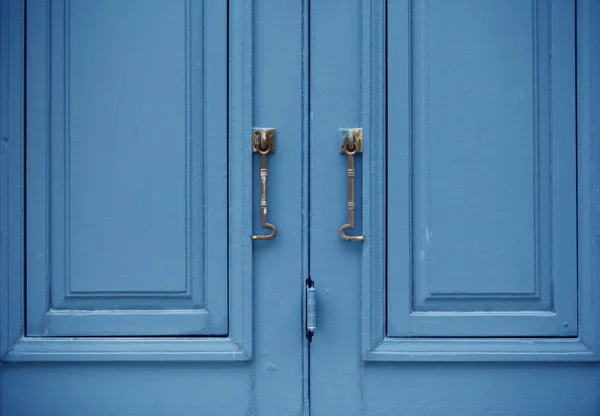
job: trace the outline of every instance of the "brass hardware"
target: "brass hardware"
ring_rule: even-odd
[[[353,229],[355,225],[355,175],[354,158],[357,153],[362,153],[363,149],[362,129],[353,129],[342,132],[343,143],[339,152],[347,155],[348,161],[347,175],[348,179],[348,223],[342,226],[339,230],[339,235],[343,240],[353,242],[361,242],[365,240],[364,236],[349,236],[345,234],[346,230]]]
[[[317,323],[316,290],[314,286],[314,282],[309,277],[306,281],[306,294],[305,298],[306,304],[306,335],[310,343],[311,342],[315,332]]]
[[[261,194],[262,228],[272,230],[268,235],[252,235],[252,240],[270,240],[274,239],[277,233],[277,229],[274,225],[267,222],[267,178],[268,174],[267,159],[267,154],[275,152],[275,129],[258,129],[254,131],[252,138],[252,147],[253,153],[259,153],[261,156],[261,168],[260,172],[262,193]]]

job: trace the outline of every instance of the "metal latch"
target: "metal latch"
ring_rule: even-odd
[[[261,156],[261,167],[260,174],[262,189],[261,200],[262,222],[262,228],[270,230],[270,233],[266,235],[252,235],[252,240],[270,240],[274,239],[277,233],[276,227],[272,224],[268,223],[267,218],[267,209],[268,205],[267,198],[267,178],[268,174],[267,159],[267,155],[275,153],[276,147],[276,133],[275,129],[256,129],[252,136],[252,148],[254,153],[259,153]]]
[[[316,290],[314,286],[314,282],[309,277],[306,282],[307,283],[306,290],[306,335],[310,343],[311,342],[316,328]]]
[[[355,156],[363,152],[363,144],[362,129],[351,129],[342,131],[341,138],[342,141],[340,149],[340,153],[347,155],[347,168],[348,190],[348,223],[341,226],[339,230],[339,235],[343,240],[353,242],[362,242],[366,239],[362,235],[356,236],[350,236],[346,234],[346,230],[350,230],[354,228],[355,224]]]

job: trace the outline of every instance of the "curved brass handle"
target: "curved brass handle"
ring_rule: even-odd
[[[277,230],[275,226],[267,222],[267,208],[268,204],[267,199],[267,178],[268,174],[267,159],[267,154],[275,152],[275,129],[262,129],[260,130],[255,130],[252,138],[253,152],[261,154],[261,168],[260,172],[262,193],[261,195],[262,227],[271,231],[268,235],[252,235],[252,240],[273,240],[277,234]]]
[[[355,175],[354,158],[357,153],[362,153],[362,129],[354,129],[342,133],[343,141],[340,152],[347,155],[348,161],[348,167],[347,171],[348,181],[348,223],[342,226],[339,230],[339,235],[343,240],[353,242],[361,242],[365,240],[364,236],[349,236],[345,234],[346,230],[353,229],[355,225]]]

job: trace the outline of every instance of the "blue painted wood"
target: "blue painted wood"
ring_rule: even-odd
[[[255,350],[253,361],[256,370],[252,382],[253,395],[261,400],[246,414],[265,415],[308,415],[307,373],[303,370],[307,359],[302,319],[304,282],[303,265],[308,263],[302,248],[307,229],[303,228],[308,214],[303,208],[303,162],[309,153],[301,134],[306,118],[303,83],[303,48],[304,1],[284,2],[277,0],[240,0],[253,10],[253,58],[252,65],[254,85],[251,94],[253,105],[253,122],[255,127],[272,127],[277,129],[276,153],[269,156],[268,196],[269,220],[279,228],[276,238],[270,241],[254,241],[252,249],[254,287],[254,328]],[[252,208],[253,230],[260,231],[260,157],[254,154],[252,174],[254,185]]]
[[[594,223],[598,215],[594,201],[600,169],[594,155],[599,154],[593,139],[594,131],[599,130],[595,80],[600,76],[598,5],[593,1],[578,2],[577,16],[571,11],[572,20],[555,17],[554,31],[564,30],[561,25],[577,21],[577,139],[578,147],[577,184],[570,192],[577,192],[577,223],[572,225],[577,232],[577,281],[576,304],[577,336],[541,337],[390,337],[386,314],[391,300],[386,295],[386,206],[385,193],[386,163],[398,169],[410,167],[409,135],[418,127],[411,124],[410,101],[386,94],[385,81],[392,82],[386,70],[386,33],[409,43],[414,42],[410,20],[415,10],[426,2],[365,0],[361,2],[312,3],[311,104],[311,274],[318,294],[319,324],[311,346],[311,414],[385,415],[391,414],[438,415],[469,415],[473,414],[522,415],[597,414],[600,410],[597,361],[599,356],[597,322],[600,311],[596,248],[598,228]],[[359,161],[356,177],[363,187],[356,195],[357,213],[363,224],[356,229],[367,237],[360,249],[337,241],[336,229],[345,219],[345,199],[344,162],[333,149],[331,153],[321,150],[327,143],[323,131],[356,124],[358,116],[364,130],[365,150]],[[415,75],[409,64],[409,55],[398,54],[387,61],[396,74],[395,85],[408,91]],[[399,214],[407,218],[411,214],[408,199],[397,196]],[[361,68],[349,64],[342,72],[329,69],[353,55]],[[395,250],[394,261],[411,263],[409,250]],[[398,110],[386,120],[386,106],[394,99]],[[452,2],[430,1],[430,7],[452,8]],[[412,223],[397,221],[398,229],[408,235]],[[407,195],[412,191],[410,181],[395,185]],[[340,30],[336,26],[341,20],[358,32]],[[510,39],[513,31],[507,30],[493,39]],[[567,2],[552,2],[552,10],[561,10]],[[463,6],[461,17],[468,20],[471,11]],[[522,7],[520,2],[509,2],[500,6]],[[572,39],[576,28],[572,25],[572,33],[557,40]],[[404,296],[411,296],[414,288],[406,288]],[[394,129],[392,124],[405,126],[406,130]],[[470,6],[477,7],[485,3],[472,1]],[[551,2],[539,2],[538,7],[544,8]],[[401,241],[409,248],[410,239],[406,238]],[[391,189],[387,189],[387,198],[394,197]],[[551,68],[556,77],[562,69]],[[455,2],[458,8],[468,2]],[[566,65],[573,67],[574,57]],[[345,33],[341,40],[336,31]],[[407,270],[401,277],[410,278]]]
[[[17,2],[0,1],[0,178],[0,227],[0,358],[4,356],[21,337],[23,333],[23,314],[24,294],[23,289],[24,255],[24,141],[23,122],[24,118],[23,73],[24,68],[23,11],[22,5]]]
[[[577,112],[578,152],[578,264],[579,338],[600,358],[600,301],[598,297],[600,290],[600,258],[598,251],[598,243],[600,235],[600,196],[598,191],[600,187],[600,100],[600,29],[600,4],[592,0],[579,0],[577,4]]]
[[[365,319],[363,323],[363,352],[365,360],[440,360],[444,361],[463,360],[572,360],[593,361],[598,359],[598,346],[593,318],[587,321],[588,317],[593,317],[597,314],[594,304],[589,302],[589,293],[593,293],[594,278],[585,270],[586,264],[580,251],[578,265],[578,315],[587,319],[579,323],[579,337],[575,340],[565,340],[559,339],[555,341],[532,339],[528,341],[543,354],[538,357],[530,354],[530,346],[518,339],[502,346],[502,350],[507,356],[500,359],[493,351],[485,352],[487,339],[477,339],[452,341],[445,344],[420,338],[405,339],[397,338],[387,338],[384,321],[386,305],[384,301],[386,286],[381,258],[385,245],[383,238],[376,238],[385,234],[385,224],[380,220],[384,216],[378,192],[371,192],[370,202],[364,205],[366,221],[370,221],[373,238],[367,240],[363,260],[363,274],[369,278],[363,279],[363,292],[371,294],[363,297],[363,308]],[[394,21],[407,21],[406,25],[397,25],[389,30],[399,41],[408,42],[409,31],[402,28],[409,28],[410,2],[391,2],[388,8],[388,13],[394,13],[399,17]],[[589,199],[581,186],[582,181],[589,177],[590,168],[579,163],[579,205],[578,247],[587,247],[586,239],[581,240],[589,228],[589,222],[582,220],[581,210],[587,208],[584,202]],[[403,88],[402,78],[409,79],[409,61],[397,53],[389,58],[390,69],[398,74],[395,86]],[[395,122],[409,126],[409,99],[401,100],[396,97],[388,97],[389,101],[394,101],[398,109]],[[370,177],[379,178],[384,170],[374,153],[365,165],[365,172],[373,166],[378,169],[370,173]],[[373,37],[371,47],[371,62],[377,62],[377,37]],[[396,262],[408,261],[408,244],[407,251],[401,251],[393,257]],[[378,96],[375,91],[365,104],[365,108],[373,108]],[[587,88],[580,82],[578,98],[585,100]],[[398,165],[409,166],[407,149],[399,161]],[[401,215],[408,215],[408,204],[399,204],[395,207],[406,210]],[[367,184],[375,189],[379,184],[371,179]],[[578,50],[586,48],[586,44],[579,41]],[[404,182],[404,192],[409,192],[408,183]],[[404,231],[408,232],[409,223],[404,223]],[[392,85],[395,79],[391,77],[387,80]],[[408,296],[411,292],[405,291],[401,295]],[[394,198],[394,194],[388,193],[388,198]],[[588,68],[590,64],[577,67]],[[581,101],[577,107],[583,108]],[[473,354],[465,354],[470,349]],[[376,69],[378,64],[372,64]],[[392,304],[392,309],[398,305]],[[490,344],[496,348],[497,344]]]
[[[317,292],[318,325],[310,346],[310,397],[311,416],[328,415],[344,415],[353,416],[363,414],[361,400],[361,356],[355,347],[360,345],[360,295],[362,243],[349,243],[340,238],[338,230],[347,220],[347,160],[339,151],[338,141],[339,129],[361,127],[365,117],[361,117],[362,69],[369,66],[362,66],[360,45],[363,31],[363,20],[368,14],[361,15],[362,0],[346,0],[342,1],[312,1],[310,20],[310,111],[311,115],[310,136],[310,245],[310,274]],[[363,154],[356,157],[356,221],[354,235],[364,234],[367,242],[371,231],[363,222],[363,209],[364,161],[370,157],[372,138],[366,128],[362,135],[365,145]]]
[[[249,360],[252,354],[252,287],[251,244],[248,238],[250,234],[250,213],[245,209],[251,193],[248,170],[251,157],[246,142],[251,130],[251,91],[250,52],[236,53],[248,46],[243,42],[249,35],[248,10],[237,5],[231,7],[231,20],[235,22],[230,37],[233,58],[229,64],[231,89],[229,100],[233,108],[242,109],[230,117],[231,125],[240,127],[232,130],[229,151],[229,189],[241,204],[232,206],[230,216],[229,240],[237,249],[229,254],[231,272],[229,290],[229,337],[216,339],[196,339],[161,341],[156,343],[156,338],[121,338],[116,342],[102,342],[96,345],[93,339],[84,339],[72,345],[65,344],[65,354],[56,354],[56,345],[62,343],[63,339],[21,338],[23,333],[21,305],[22,275],[15,274],[10,282],[4,281],[12,292],[9,314],[12,335],[6,351],[12,349],[6,358],[10,361],[69,361],[147,360],[152,354],[160,360],[212,360],[214,356],[221,360]],[[148,345],[149,353],[139,347],[140,341]],[[22,159],[15,159],[15,163],[22,168]],[[13,96],[19,96],[20,91],[15,89]],[[15,136],[22,134],[16,129]],[[19,187],[13,191],[22,192]],[[120,316],[127,318],[126,313]],[[92,318],[98,318],[91,313]]]
[[[252,67],[252,44],[246,40],[253,37],[252,24],[253,16],[251,6],[242,0],[229,0],[228,5],[228,134],[228,199],[236,198],[239,204],[228,204],[228,243],[229,279],[228,292],[229,314],[229,335],[249,356],[253,356],[253,311],[253,265],[252,246],[249,240],[252,233],[251,226],[252,215],[249,205],[252,198],[251,177],[251,147],[247,139],[252,133],[253,104],[252,97],[253,74]]]
[[[385,337],[380,340],[379,344],[364,353],[365,361],[384,362],[393,362],[397,361],[406,362],[422,361],[427,362],[555,362],[596,362],[600,361],[597,350],[579,338],[561,338],[557,339],[535,338],[480,338],[476,339],[462,338],[399,338]]]
[[[224,135],[227,129],[226,3],[204,5],[188,1],[161,3],[129,2],[126,7],[117,2],[104,3],[63,1],[54,3],[28,2],[27,61],[27,289],[28,293],[27,336],[151,335],[227,335],[227,142],[210,139]]]
[[[228,336],[210,337],[54,337],[21,337],[23,329],[22,312],[8,304],[8,322],[20,331],[14,339],[7,337],[6,327],[0,326],[2,340],[10,351],[0,366],[0,415],[74,414],[104,415],[112,413],[158,415],[168,414],[187,415],[307,414],[307,376],[303,354],[307,352],[302,325],[302,292],[307,262],[302,256],[307,234],[307,212],[302,207],[302,187],[307,177],[301,162],[309,154],[299,137],[308,117],[306,95],[302,88],[307,78],[302,53],[307,3],[291,6],[272,0],[231,0],[227,4],[189,0],[190,4],[209,13],[212,7],[229,12],[227,49],[207,51],[212,59],[224,58],[229,68],[219,76],[228,75],[227,107],[214,107],[215,115],[206,114],[206,123],[217,123],[224,110],[228,116],[228,128],[213,135],[227,145],[227,188],[228,206],[220,208],[227,217],[228,265],[227,297],[228,317]],[[270,159],[269,196],[271,204],[270,216],[281,230],[276,240],[252,244],[250,237],[257,209],[251,204],[260,196],[260,188],[253,188],[252,183],[258,175],[250,146],[252,126],[269,125],[278,129],[278,154]],[[19,108],[22,96],[18,86],[22,85],[17,59],[8,68],[18,76],[10,77],[17,85],[11,92],[9,101]],[[23,200],[19,171],[8,188],[0,187],[2,198],[8,191],[11,201]],[[10,44],[13,54],[18,52],[22,22],[16,17]],[[0,273],[0,303],[3,307],[8,296],[6,275]],[[268,26],[286,35],[270,36],[268,30],[260,33],[256,24]],[[17,252],[23,241],[21,234],[8,241]],[[19,1],[9,1],[15,17],[22,6]],[[14,130],[16,144],[23,144],[22,129]],[[20,272],[15,275],[16,288],[23,284],[24,275]],[[11,155],[15,167],[22,170],[24,161]],[[20,210],[0,211],[14,219]],[[0,9],[8,7],[9,0],[0,0]],[[219,82],[205,86],[220,91]],[[293,88],[289,82],[291,78],[299,81]],[[4,36],[0,40],[3,47],[9,42]],[[150,10],[159,2],[149,2]],[[218,25],[224,22],[217,20],[210,24]],[[29,1],[30,6],[43,4]],[[278,85],[268,82],[277,79]]]
[[[410,44],[403,30],[391,25],[388,37],[388,131],[398,132],[388,144],[388,336],[577,336],[575,72],[575,2],[539,2],[505,3],[501,7],[489,2],[413,2],[410,18]],[[394,163],[394,147],[409,151],[408,163]],[[406,21],[405,8],[391,7],[388,19]],[[409,119],[396,121],[396,115],[408,109]],[[408,65],[398,80],[394,67]],[[407,69],[412,75],[408,84],[402,75]],[[409,251],[410,257],[394,255]]]
[[[311,117],[310,86],[310,16],[311,12],[310,5],[310,0],[303,0],[302,16],[302,116],[301,137],[302,155],[301,193],[302,227],[301,239],[302,263],[300,269],[302,274],[303,286],[310,276],[310,217],[309,213],[310,207],[310,132]],[[310,344],[305,340],[303,344],[303,408],[303,416],[310,416]],[[304,334],[307,327],[307,320],[306,308],[302,308],[302,329]],[[302,290],[302,303],[306,305],[307,290]]]
[[[26,364],[8,364],[3,367],[2,395],[1,399],[3,416],[85,415],[96,416],[116,414],[135,415],[181,415],[185,416],[204,415],[247,415],[255,405],[255,398],[246,366],[215,363],[30,363]]]
[[[311,414],[383,415],[392,414],[439,415],[505,414],[518,415],[599,414],[598,365],[579,361],[597,361],[600,280],[597,263],[599,154],[596,134],[600,129],[600,53],[600,9],[594,0],[579,0],[577,14],[578,70],[578,337],[565,338],[386,338],[385,251],[385,214],[385,139],[385,2],[369,0],[288,5],[274,0],[230,1],[229,116],[228,170],[230,196],[246,202],[229,208],[229,276],[229,338],[78,338],[30,337],[22,339],[22,269],[23,237],[20,218],[23,206],[21,109],[21,6],[16,2],[0,1],[0,133],[8,131],[8,145],[0,150],[0,195],[0,233],[0,241],[11,249],[0,254],[0,346],[9,353],[0,367],[0,414],[11,415],[70,414],[258,414],[307,414],[303,377],[301,312],[302,284],[309,262],[299,254],[311,252],[310,270],[318,291],[319,327],[311,348]],[[279,141],[270,176],[270,213],[285,239],[251,244],[249,237],[256,218],[257,189],[251,187],[259,162],[250,155],[248,136],[252,125],[277,127]],[[359,231],[368,237],[362,246],[347,245],[338,238],[337,229],[345,219],[345,163],[337,148],[337,130],[359,125],[365,129],[366,151],[357,161]],[[307,86],[308,51],[307,21],[310,9],[311,113],[306,93],[292,84]],[[310,165],[305,145],[309,113],[312,121]],[[387,9],[404,8],[408,20],[410,2],[390,0]],[[350,56],[358,57],[342,71],[330,71]],[[256,33],[267,24],[280,35]],[[398,32],[406,34],[411,26],[394,23]],[[352,30],[339,30],[339,21],[347,22]],[[409,112],[400,111],[397,120],[408,120]],[[249,43],[251,26],[256,37]],[[308,208],[311,214],[309,245]],[[17,59],[4,61],[7,53]],[[406,361],[401,363],[365,361]],[[331,144],[331,153],[322,150]]]
[[[541,366],[535,363],[500,363],[483,365],[479,363],[451,363],[391,364],[387,363],[375,366],[365,373],[363,384],[363,415],[399,414],[437,416],[465,416],[483,414],[488,415],[533,416],[574,414],[586,416],[594,416],[600,412],[600,395],[598,387],[597,365],[574,364]]]
[[[7,142],[8,136],[8,102],[9,98],[8,89],[9,82],[8,69],[8,65],[0,65],[0,143],[4,144],[0,147],[0,166],[3,170],[0,174],[0,195],[5,197],[8,193],[8,148]],[[2,3],[0,9],[0,62],[8,62],[8,45],[5,41],[8,37],[8,8]],[[9,254],[8,247],[8,236],[4,232],[0,234],[0,266],[2,275],[8,275]],[[0,336],[4,333],[3,328],[7,327],[8,321],[8,305],[0,304]],[[0,216],[1,230],[6,231],[8,223],[8,209],[0,209]],[[9,341],[3,337],[0,340],[0,358],[5,355]],[[0,291],[5,293],[6,289],[3,285]],[[1,284],[6,284],[3,280]]]
[[[245,350],[238,340],[232,337],[181,338],[167,337],[137,338],[119,337],[76,337],[72,338],[56,337],[23,337],[10,351],[4,358],[7,362],[92,362],[141,361],[145,362],[182,361],[190,362],[197,361],[250,361],[252,357],[250,351]]]

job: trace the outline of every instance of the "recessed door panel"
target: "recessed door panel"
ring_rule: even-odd
[[[27,199],[28,263],[27,335],[227,335],[227,5],[190,1],[129,2],[58,1],[47,7],[47,34],[37,30],[26,46],[41,53],[35,62],[28,62]],[[30,14],[41,13],[42,9],[32,4]]]
[[[388,335],[393,336],[568,336],[577,335],[575,73],[574,4],[531,1],[527,2],[458,1],[448,2],[425,1],[412,3],[410,39],[388,38],[389,65],[388,70],[388,178],[387,189],[388,291]],[[409,60],[410,82],[394,67],[399,60]],[[406,148],[409,153],[408,164],[399,162],[394,156]],[[408,127],[399,112],[409,109]]]

